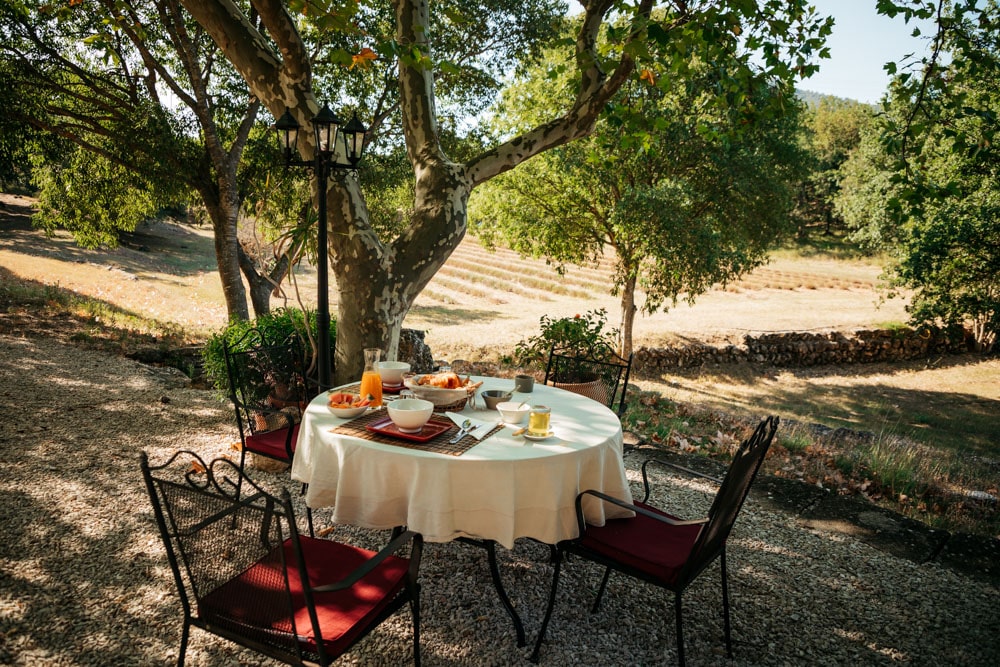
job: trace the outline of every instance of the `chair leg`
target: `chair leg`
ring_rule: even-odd
[[[680,667],[684,667],[685,663],[683,641],[682,618],[682,598],[681,593],[675,593],[675,605],[676,627],[677,638],[678,658],[678,664]]]
[[[177,663],[177,667],[183,667],[185,660],[186,649],[189,637],[190,625],[186,617],[183,625],[181,641],[178,659]]]
[[[733,654],[731,640],[731,628],[728,589],[728,584],[725,549],[723,549],[720,556],[720,562],[722,585],[722,594],[724,621],[724,628],[727,656],[732,660]]]
[[[413,622],[413,643],[414,667],[420,667],[420,600],[419,598],[420,590],[419,584],[415,586],[415,592],[411,598],[410,604]]]
[[[591,609],[591,613],[596,613],[599,609],[611,572],[611,568],[607,567],[602,579],[596,599]]]
[[[235,498],[238,502],[241,496],[241,491],[242,483],[245,472],[246,449],[245,444],[241,439],[239,468],[239,473],[235,486]],[[238,513],[234,513],[231,524],[231,528],[235,529],[237,525]]]
[[[554,566],[553,580],[546,611],[533,652],[530,657],[531,662],[537,664],[539,660],[540,649],[545,636],[550,619],[554,609],[562,558],[562,552],[557,550],[553,560]]]

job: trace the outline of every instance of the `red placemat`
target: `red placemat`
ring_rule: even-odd
[[[465,436],[455,444],[449,442],[458,431],[458,426],[452,424],[450,428],[439,435],[426,442],[413,442],[368,431],[367,426],[386,417],[386,413],[382,410],[374,410],[331,429],[331,432],[396,446],[455,456],[461,455],[483,440],[490,437],[502,428],[502,425],[495,426],[486,436],[478,440],[471,436]]]

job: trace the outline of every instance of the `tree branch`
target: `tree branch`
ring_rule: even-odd
[[[478,185],[544,151],[584,136],[590,133],[604,105],[624,83],[634,68],[634,59],[629,55],[627,47],[639,38],[652,6],[652,0],[639,0],[630,34],[624,43],[616,68],[608,75],[600,67],[597,43],[606,14],[613,4],[613,0],[598,0],[587,5],[584,20],[576,40],[576,62],[581,74],[581,84],[574,105],[562,116],[511,139],[492,150],[475,158],[466,165],[473,186]]]

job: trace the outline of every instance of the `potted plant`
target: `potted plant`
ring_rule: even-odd
[[[588,396],[606,404],[609,400],[607,388],[594,365],[586,364],[587,360],[596,361],[607,361],[617,357],[616,349],[619,332],[615,329],[607,329],[607,315],[605,309],[597,309],[581,315],[554,319],[543,315],[540,320],[540,334],[523,339],[515,347],[515,358],[519,364],[534,371],[536,375],[544,374],[548,369],[552,385]],[[549,369],[549,362],[553,354],[558,355],[554,360],[553,368]]]
[[[255,344],[246,334],[252,329],[257,329],[268,342],[278,342],[287,340],[294,335],[298,335],[305,348],[309,350],[305,331],[307,318],[315,328],[315,311],[303,311],[292,308],[279,308],[254,320],[232,322],[208,339],[203,350],[203,359],[205,374],[220,393],[228,398],[230,394],[229,378],[224,355],[224,345],[228,343],[231,351],[242,351]],[[262,368],[253,385],[274,395],[273,401],[282,401],[301,387],[289,387],[289,381],[301,383],[301,370],[297,374],[297,378],[284,377],[282,373],[275,373]],[[277,364],[277,368],[299,369],[301,360],[289,359]],[[330,343],[332,349],[336,333],[335,322],[331,322]],[[307,368],[310,362],[308,357],[305,361]]]

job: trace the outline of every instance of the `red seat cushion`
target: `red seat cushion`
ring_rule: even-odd
[[[288,427],[265,432],[261,432],[249,435],[245,439],[245,446],[248,451],[284,461],[289,460],[285,444],[291,430],[291,449],[294,454],[300,424],[296,424],[289,428]]]
[[[640,571],[661,582],[668,587],[674,583],[681,568],[687,560],[701,529],[702,525],[673,526],[637,513],[631,518],[608,520],[603,527],[588,526],[579,542],[580,546],[622,563],[627,566]],[[679,519],[656,508],[637,501],[636,506],[675,520]]]
[[[288,599],[276,551],[272,553],[200,600],[198,613],[202,619],[258,639],[265,637],[280,645],[291,641]],[[325,650],[333,657],[345,652],[403,588],[409,565],[408,559],[390,556],[352,587],[342,591],[312,594],[320,631]],[[374,552],[331,541],[301,536],[300,540],[311,586],[320,586],[341,580],[373,556]],[[317,638],[310,620],[291,542],[286,540],[283,547],[296,634],[303,650],[316,653]]]

